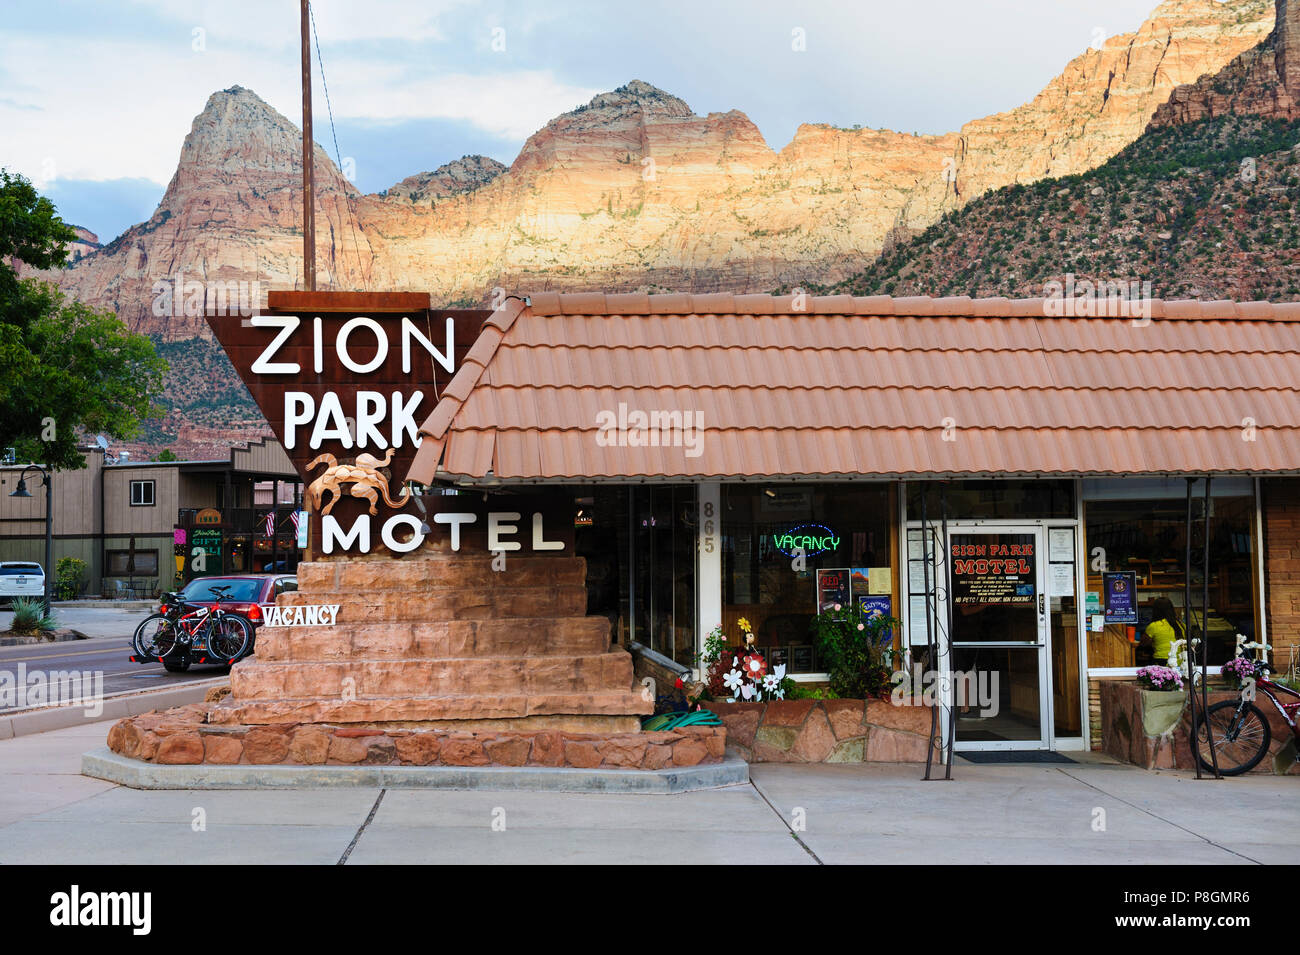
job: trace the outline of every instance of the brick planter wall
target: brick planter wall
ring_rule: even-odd
[[[930,709],[922,705],[897,706],[881,700],[804,700],[751,703],[712,702],[704,705],[722,718],[727,731],[727,745],[733,752],[750,762],[849,763],[872,762],[924,762],[930,739]]]
[[[1273,645],[1272,658],[1275,666],[1284,667],[1291,647],[1300,644],[1300,478],[1261,480],[1261,505],[1264,528],[1264,570],[1268,642]]]
[[[1148,769],[1176,769],[1195,770],[1190,744],[1190,712],[1185,708],[1179,723],[1171,733],[1158,737],[1147,736],[1143,728],[1143,700],[1141,689],[1135,681],[1123,680],[1100,681],[1102,729],[1102,749],[1115,758]],[[1272,773],[1272,758],[1291,736],[1291,730],[1273,709],[1271,702],[1262,696],[1255,704],[1268,717],[1272,738],[1269,752],[1250,773]],[[1238,694],[1235,690],[1215,689],[1211,684],[1209,696],[1210,706],[1224,699],[1236,699]],[[1300,771],[1300,767],[1292,767],[1291,774]]]
[[[468,766],[531,766],[657,770],[721,762],[724,754],[727,733],[724,727],[693,727],[663,732],[581,734],[561,731],[466,731],[453,729],[379,728],[313,723],[284,723],[234,726],[207,722],[211,704],[194,704],[119,720],[110,731],[107,744],[112,751],[131,758],[162,764],[254,764]]]

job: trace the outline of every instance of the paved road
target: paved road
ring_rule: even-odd
[[[93,676],[82,680],[82,686],[92,687],[102,678],[102,691],[105,696],[206,680],[228,674],[229,668],[194,666],[186,673],[169,673],[158,663],[143,665],[128,662],[132,651],[129,638],[103,637],[89,640],[18,646],[0,647],[0,686],[12,680],[11,686],[31,685],[36,672],[50,673],[54,671],[88,673]],[[12,700],[0,697],[0,713],[9,713],[31,708],[31,699],[15,694]],[[18,679],[20,672],[24,677],[23,682]]]
[[[753,785],[671,796],[351,789],[280,791],[136,791],[79,775],[81,752],[103,745],[110,722],[0,741],[0,864],[271,863],[595,863],[670,864],[999,863],[1073,864],[1192,863],[1212,866],[1300,862],[1300,832],[1295,825],[1299,778],[1263,776],[1200,783],[1187,773],[1147,772],[1091,755],[1077,765],[956,766],[956,782],[921,782],[917,765],[753,765]]]
[[[24,683],[17,679],[22,664],[28,686],[35,672],[72,671],[92,674],[88,685],[93,686],[98,674],[102,674],[102,692],[106,696],[160,687],[169,687],[225,675],[229,668],[194,666],[186,673],[170,673],[159,663],[140,665],[127,660],[132,652],[130,639],[136,627],[155,607],[153,603],[140,602],[131,607],[71,607],[54,604],[59,626],[79,630],[91,639],[55,643],[0,647],[0,685],[7,681],[3,674],[8,673],[15,686]],[[0,696],[0,714],[31,709],[29,698],[7,700]],[[9,610],[0,613],[0,631],[8,628],[12,615]]]

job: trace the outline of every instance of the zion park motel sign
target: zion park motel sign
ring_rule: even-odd
[[[393,480],[407,474],[419,443],[419,424],[429,416],[491,311],[484,309],[431,310],[428,293],[270,292],[268,309],[251,317],[209,315],[206,320],[305,483],[313,552],[319,554],[368,553],[379,548],[398,554],[415,550],[431,535],[444,535],[451,550],[558,552],[571,545],[573,520],[561,499],[502,495],[492,502],[480,494],[413,496],[406,487],[394,493]]]

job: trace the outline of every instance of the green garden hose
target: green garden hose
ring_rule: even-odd
[[[687,726],[713,726],[722,725],[720,718],[714,713],[708,710],[697,710],[688,712],[665,713],[650,717],[643,721],[642,729],[646,731],[665,731]]]

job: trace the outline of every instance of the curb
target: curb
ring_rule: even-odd
[[[53,609],[57,610],[65,608],[79,609],[96,608],[102,609],[106,608],[115,609],[146,610],[157,604],[157,600],[141,598],[131,599],[90,599],[83,598],[66,601],[53,601]]]
[[[155,710],[203,701],[207,691],[229,677],[214,678],[174,688],[151,690],[120,697],[104,699],[102,712],[97,715],[89,715],[81,704],[72,704],[9,715],[0,716],[0,740],[7,739],[92,723],[139,715]]]
[[[457,767],[305,765],[162,765],[139,761],[112,752],[105,746],[83,753],[81,773],[136,789],[206,790],[354,788],[562,792],[585,793],[673,794],[749,783],[749,764],[739,758],[725,758],[721,763],[670,770],[581,769],[565,767]]]

